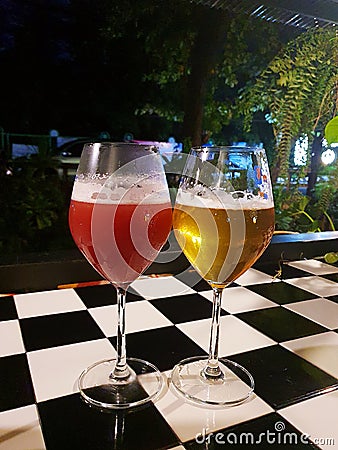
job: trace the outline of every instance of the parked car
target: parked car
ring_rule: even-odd
[[[80,138],[82,139],[74,139],[67,142],[66,142],[58,147],[57,147],[56,151],[58,156],[61,156],[65,158],[70,157],[75,157],[80,158],[83,148],[85,143],[89,142],[92,140],[90,138],[86,139]]]
[[[93,138],[82,139],[76,139],[65,143],[61,145],[56,149],[56,153],[54,157],[57,160],[59,168],[58,169],[60,176],[66,178],[70,177],[72,178],[75,176],[77,167],[80,161],[81,154],[83,149],[84,145],[89,142],[93,142]],[[99,139],[100,142],[109,141],[107,140]],[[96,138],[94,142],[99,142]]]

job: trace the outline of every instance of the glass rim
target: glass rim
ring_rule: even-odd
[[[120,147],[127,146],[133,146],[143,148],[151,147],[155,147],[156,148],[160,146],[155,143],[149,144],[138,143],[134,142],[114,141],[84,141],[83,144],[85,146],[92,146],[96,145],[105,146],[122,146]]]
[[[197,146],[191,147],[190,151],[201,152],[215,151],[218,152],[224,151],[233,152],[239,152],[248,153],[251,151],[265,151],[264,147],[254,146],[246,146],[220,145],[216,145],[214,146]]]
[[[137,143],[129,142],[97,141],[88,141],[83,143],[82,150],[82,154],[90,154],[96,150],[101,153],[105,153],[111,151],[119,151],[126,154],[129,152],[132,152],[146,155],[147,154],[160,154],[160,146],[155,144],[141,144]]]

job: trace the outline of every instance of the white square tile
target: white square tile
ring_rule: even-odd
[[[194,293],[195,291],[188,286],[172,276],[167,277],[151,278],[145,278],[139,279],[132,283],[131,287],[135,291],[140,295],[146,299],[152,299],[164,297]]]
[[[44,450],[46,449],[39,421],[38,413],[35,405],[31,405],[0,413],[0,450]]]
[[[299,302],[284,305],[284,307],[291,310],[316,322],[330,329],[338,328],[338,304],[331,301],[327,299],[320,298]]]
[[[284,342],[281,345],[305,359],[331,375],[338,378],[338,334],[331,331],[330,332],[318,334],[297,339]]]
[[[128,303],[126,305],[126,334],[130,333],[150,329],[158,328],[173,325],[166,317],[151,304],[145,300],[143,301],[139,301]],[[92,308],[88,310],[100,327],[106,336],[110,337],[117,335],[117,305],[111,305],[102,307]]]
[[[222,308],[231,313],[232,314],[248,311],[261,309],[278,306],[277,304],[271,301],[260,295],[249,290],[244,287],[229,287],[224,290],[222,298]],[[204,292],[199,292],[199,294],[212,301],[213,293],[212,291],[202,291]]]
[[[207,434],[220,429],[264,415],[274,410],[261,399],[255,395],[248,401],[241,405],[234,407],[215,409],[207,408],[191,404],[174,392],[172,387],[166,389],[162,395],[155,403],[156,408],[158,409],[182,442],[201,437],[203,433]]]
[[[54,290],[14,295],[14,298],[19,318],[24,318],[42,315],[46,315],[87,309],[79,297],[73,289],[61,289],[59,290]]]
[[[330,450],[337,448],[338,442],[337,412],[338,410],[338,390],[336,390],[293,405],[278,411],[283,417],[291,423],[303,433],[309,435],[309,439],[319,446],[321,449]]]
[[[324,263],[320,261],[316,260],[303,260],[301,261],[289,262],[288,265],[305,271],[311,273],[315,275],[321,275],[334,273],[338,273],[338,268],[332,265]]]
[[[219,354],[221,357],[239,353],[275,344],[276,342],[266,336],[245,323],[236,317],[229,315],[220,317],[220,335]],[[211,318],[198,321],[185,323],[176,325],[179,329],[195,342],[204,350],[208,353],[209,345],[209,338],[211,322]]]
[[[320,297],[324,297],[329,296],[338,295],[338,284],[333,281],[329,280],[316,276],[307,276],[309,277],[304,277],[288,279],[284,281],[295,286],[308,291]]]
[[[265,283],[274,282],[280,282],[280,280],[275,278],[272,276],[259,271],[256,269],[250,268],[243,274],[238,278],[234,282],[242,286],[248,285]]]
[[[70,394],[78,391],[77,380],[81,372],[90,365],[100,360],[114,357],[116,353],[113,347],[107,339],[89,341],[76,344],[45,349],[28,353],[27,355],[35,393],[38,402],[61,396]]]
[[[18,320],[11,320],[5,321],[0,322],[0,357],[7,356],[13,354],[24,353],[25,351],[20,328]]]

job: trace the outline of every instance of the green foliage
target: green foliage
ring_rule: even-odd
[[[107,3],[105,24],[100,31],[107,41],[124,43],[127,35],[133,39],[135,50],[142,48],[143,60],[138,62],[141,70],[144,96],[135,105],[135,114],[138,118],[159,117],[174,124],[177,130],[177,123],[182,124],[187,104],[191,101],[185,95],[188,78],[191,74],[194,44],[197,37],[210,17],[211,7],[193,4],[188,0],[169,0],[165,2],[158,0],[146,0],[140,3],[130,0],[113,6],[109,0],[103,0]],[[222,133],[223,128],[231,122],[233,117],[232,111],[238,88],[242,86],[267,64],[272,57],[280,48],[282,44],[275,26],[264,21],[255,20],[247,16],[227,15],[224,21],[224,28],[226,32],[223,48],[217,56],[217,62],[208,73],[208,81],[206,98],[203,104],[203,129],[211,131],[213,136]],[[200,59],[199,63],[200,73],[206,62]],[[211,38],[205,33],[206,42]],[[265,44],[269,39],[269,46]]]
[[[210,130],[216,135],[227,125],[234,124],[236,117],[234,106],[239,91],[245,86],[254,82],[257,73],[261,72],[275,54],[280,50],[283,45],[282,37],[278,35],[277,29],[269,23],[245,16],[236,16],[227,22],[227,38],[224,44],[223,51],[218,63],[210,77],[207,101],[204,107],[204,128]],[[237,133],[242,134],[238,139],[243,139],[242,124],[236,122]],[[269,46],[264,44],[269,40]],[[246,141],[249,134],[245,134]]]
[[[328,166],[322,165],[318,173],[318,179],[312,199],[302,194],[299,189],[299,177],[292,178],[292,182],[288,189],[280,185],[275,185],[274,192],[276,225],[276,229],[297,232],[335,231],[338,227],[338,163]]]
[[[37,157],[28,159],[24,158],[15,161],[12,175],[0,175],[0,182],[1,186],[0,195],[1,212],[0,219],[0,254],[5,255],[36,251],[49,251],[55,244],[57,249],[62,241],[64,246],[68,237],[66,196],[60,179],[50,159]]]
[[[338,163],[336,160],[335,164],[327,166],[322,166],[319,171],[319,180],[316,185],[315,197],[317,201],[319,207],[321,211],[326,211],[328,216],[328,220],[331,219],[332,223],[330,226],[330,229],[338,229]]]
[[[302,194],[299,190],[299,186],[297,184],[288,189],[280,185],[274,188],[276,230],[290,231],[303,233],[308,232],[335,231],[335,224],[329,212],[329,208],[331,204],[334,191],[333,186],[329,184],[316,192],[316,196],[314,200]]]
[[[318,127],[322,128],[331,117],[336,108],[337,95],[336,86],[338,78],[337,49],[337,39],[334,31],[330,30],[314,29],[302,34],[288,43],[284,49],[280,52],[260,74],[253,85],[246,87],[241,94],[237,106],[237,111],[243,116],[246,130],[250,130],[255,114],[259,111],[266,113],[273,127],[276,144],[276,158],[274,162],[275,179],[279,176],[288,177],[289,159],[292,140],[302,134],[311,134]]]
[[[133,70],[137,71],[140,77],[138,87],[140,95],[134,95],[134,113],[137,118],[158,117],[163,118],[169,122],[183,122],[183,96],[184,84],[190,69],[187,63],[196,33],[194,26],[195,21],[194,16],[196,9],[188,0],[172,0],[164,1],[145,0],[141,2],[135,2],[131,0],[117,4],[113,4],[108,0],[103,0],[106,4],[106,18],[101,30],[103,36],[107,43],[107,52],[109,52],[109,43],[132,46],[129,60],[135,60],[135,66]]]

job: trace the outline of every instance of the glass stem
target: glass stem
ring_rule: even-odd
[[[130,370],[127,364],[126,357],[126,343],[125,322],[126,290],[117,286],[117,301],[118,315],[117,338],[117,352],[115,368],[110,375],[110,379],[124,379],[130,376]]]
[[[211,379],[219,379],[225,377],[219,366],[218,358],[219,346],[219,326],[220,322],[221,302],[222,294],[224,288],[213,287],[213,302],[212,319],[210,336],[209,351],[209,355],[207,364],[203,371],[202,375],[206,378]]]

